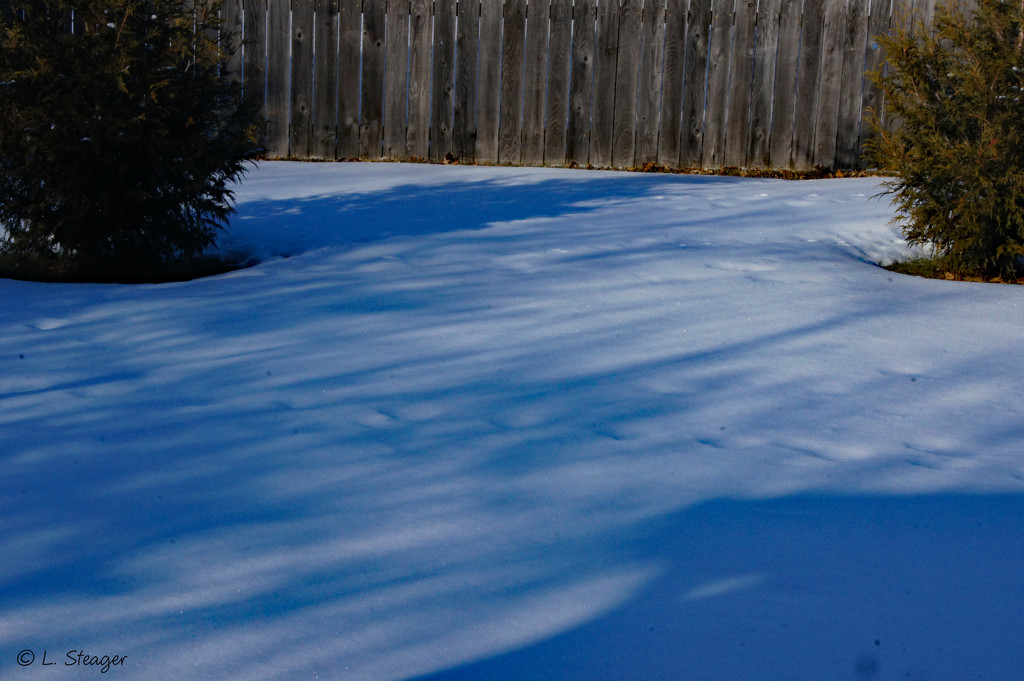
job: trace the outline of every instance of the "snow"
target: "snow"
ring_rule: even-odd
[[[105,674],[126,679],[465,681],[478,679],[819,681],[824,679],[1009,680],[1024,674],[1024,352],[1019,339],[1024,288],[913,279],[874,266],[906,254],[876,179],[788,181],[562,170],[372,164],[261,164],[237,190],[238,211],[220,248],[261,261],[253,268],[193,282],[143,286],[0,283],[0,677],[17,680],[94,678],[101,668],[67,663],[79,653],[128,657]],[[32,651],[33,664],[18,666],[20,651]]]

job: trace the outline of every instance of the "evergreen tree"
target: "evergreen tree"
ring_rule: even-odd
[[[0,3],[0,229],[0,252],[8,262],[29,263],[87,278],[115,278],[189,260],[211,245],[233,210],[231,184],[240,178],[254,153],[251,109],[243,102],[237,78],[225,70],[232,36],[221,36],[218,0],[10,0]]]
[[[933,245],[943,268],[959,275],[1020,278],[1024,253],[1024,0],[977,0],[966,7],[954,2],[939,5],[932,28],[916,21],[914,29],[901,29],[879,40],[888,53],[888,65],[873,75],[883,90],[886,116],[896,124],[880,127],[869,151],[880,168],[896,172],[896,178],[886,184],[898,210],[897,218],[909,243]]]

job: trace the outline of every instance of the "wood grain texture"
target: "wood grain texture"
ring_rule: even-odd
[[[453,123],[453,153],[455,158],[463,162],[474,162],[476,157],[478,53],[479,49],[479,24],[480,2],[460,1],[458,7],[456,44],[455,89]]]
[[[291,35],[291,107],[289,131],[290,137],[289,155],[298,158],[309,158],[311,154],[314,90],[314,2],[295,2],[292,12]]]
[[[757,16],[757,41],[755,49],[749,125],[747,159],[746,165],[752,167],[771,167],[770,138],[774,106],[775,80],[779,42],[780,17],[783,0],[761,0]]]
[[[727,104],[729,89],[729,68],[731,48],[732,10],[733,0],[715,0],[712,15],[712,22],[709,38],[709,56],[707,90],[707,100],[704,117],[704,135],[701,165],[706,168],[720,168],[724,166],[726,120],[728,113]],[[742,3],[746,0],[735,0]]]
[[[593,88],[595,39],[596,0],[574,0],[571,70],[570,99],[566,140],[566,164],[584,166],[589,165],[589,157],[591,133],[591,110]]]
[[[799,3],[783,0],[779,20],[775,75],[775,87],[769,148],[770,152],[769,166],[773,168],[790,168],[793,164],[794,125],[800,56],[801,10]]]
[[[337,142],[338,64],[338,0],[316,0],[315,5],[316,26],[314,39],[315,43],[316,61],[314,90],[315,96],[313,108],[312,137],[310,145],[310,156],[316,159],[335,159]]]
[[[665,50],[665,32],[666,0],[646,0],[643,8],[640,44],[640,61],[637,81],[636,130],[636,145],[633,163],[638,166],[658,161],[658,152],[661,106],[661,99],[663,95],[663,66]]]
[[[834,167],[850,169],[859,167],[863,91],[866,67],[866,47],[868,38],[869,0],[849,0],[843,36],[842,74],[840,79],[838,119]]]
[[[429,154],[430,142],[432,21],[432,0],[411,0],[410,9],[409,87],[408,100],[407,151],[410,158],[418,160],[426,160]]]
[[[383,157],[383,122],[384,100],[386,0],[363,0],[362,58],[361,98],[359,134],[359,157],[369,159],[379,159]]]
[[[814,144],[814,166],[833,167],[836,160],[837,138],[843,68],[843,50],[847,11],[846,0],[826,0],[825,18],[822,41],[821,73],[819,83],[818,110],[815,121]]]
[[[799,60],[799,74],[795,99],[795,111],[793,133],[793,168],[804,170],[812,168],[814,160],[814,138],[821,65],[821,52],[824,23],[825,0],[806,0],[801,28],[801,48]]]
[[[339,0],[339,47],[337,156],[341,159],[349,159],[359,157],[360,95],[361,7],[361,0]]]
[[[570,84],[572,17],[572,0],[551,0],[550,9],[549,55],[545,123],[544,164],[558,166],[565,164],[567,151],[567,132]]]
[[[544,109],[545,103],[548,54],[548,22],[550,6],[548,0],[528,0],[524,57],[523,111],[521,165],[539,165],[543,163],[545,122]]]
[[[385,85],[383,122],[383,155],[387,158],[402,160],[407,159],[406,133],[407,127],[408,71],[408,39],[409,0],[388,0],[386,11],[385,44]]]
[[[265,145],[268,158],[277,159],[289,157],[289,115],[291,106],[290,87],[291,72],[289,55],[290,37],[290,13],[289,0],[268,0],[267,25],[267,73]]]
[[[665,13],[665,31],[661,106],[659,122],[658,163],[664,166],[674,168],[679,164],[683,91],[684,79],[687,0],[668,0]]]
[[[243,51],[244,95],[257,110],[255,115],[258,122],[258,144],[265,149],[266,143],[266,110],[265,106],[266,82],[266,0],[245,0],[243,24]]]
[[[868,35],[865,51],[865,68],[868,73],[875,71],[881,67],[885,60],[884,51],[878,41],[879,37],[888,33],[890,25],[890,3],[873,0],[869,20]],[[862,157],[868,143],[876,134],[876,125],[885,125],[884,97],[881,88],[870,78],[866,78],[863,91],[861,104],[862,116],[860,146]]]
[[[616,65],[613,140],[611,166],[617,168],[629,168],[634,165],[636,142],[637,118],[637,95],[642,26],[641,22],[642,0],[621,0],[619,15],[619,32]]]
[[[478,66],[476,150],[476,159],[481,162],[493,163],[498,161],[499,110],[501,85],[502,29],[503,3],[496,0],[482,2],[480,10],[480,36]]]
[[[757,14],[757,3],[753,0],[736,0],[734,7],[733,36],[729,89],[728,111],[726,117],[725,149],[723,159],[725,166],[741,167],[746,165],[747,155],[754,53],[755,49],[755,26]]]
[[[684,84],[682,112],[679,167],[684,168],[696,168],[702,165],[704,135],[704,113],[707,82],[706,77],[708,62],[707,52],[712,8],[710,0],[691,0],[687,16],[687,29],[685,53]]]
[[[499,119],[498,162],[505,164],[520,164],[522,145],[523,78],[526,20],[526,0],[506,0],[503,15],[503,28],[501,80],[501,93]]]
[[[431,110],[431,125],[430,160],[437,162],[454,157],[453,131],[454,127],[454,77],[456,37],[455,33],[456,15],[455,0],[434,0],[434,21],[432,78],[433,84]]]
[[[598,3],[595,41],[593,107],[591,117],[590,164],[596,167],[610,167],[612,163],[612,150],[614,134],[614,110],[616,86],[615,81],[618,50],[618,32],[619,0],[603,0]]]

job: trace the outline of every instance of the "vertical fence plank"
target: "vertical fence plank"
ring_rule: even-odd
[[[793,166],[794,120],[796,109],[796,97],[798,81],[800,33],[801,29],[801,9],[799,3],[783,0],[779,19],[778,40],[775,73],[775,87],[769,148],[770,156],[769,166],[773,168],[788,168]]]
[[[662,88],[657,161],[660,165],[673,168],[678,165],[680,146],[680,123],[682,112],[683,77],[686,33],[686,20],[687,0],[668,0],[665,10],[665,31]]]
[[[244,11],[244,46],[243,63],[245,96],[255,105],[258,111],[256,116],[261,125],[258,133],[260,145],[266,148],[266,110],[265,106],[266,84],[266,0],[246,0]]]
[[[621,0],[619,12],[619,24],[618,47],[616,58],[614,115],[611,166],[618,168],[629,168],[634,165],[636,142],[638,71],[640,55],[642,24],[641,20],[642,4],[641,0]]]
[[[847,11],[846,0],[826,0],[825,20],[822,44],[822,63],[819,84],[818,109],[815,125],[814,160],[815,166],[834,167],[836,160],[836,151],[841,87],[843,50]]]
[[[618,50],[618,28],[619,0],[598,0],[595,45],[594,84],[590,148],[590,164],[597,167],[609,167],[612,162],[612,151],[614,132],[614,111],[616,66]]]
[[[685,55],[683,101],[682,108],[680,159],[679,163],[681,168],[693,168],[700,167],[702,163],[704,136],[704,115],[707,83],[706,74],[708,63],[707,51],[711,17],[711,0],[690,0],[690,7],[687,16],[687,27]]]
[[[312,2],[295,2],[292,11],[291,50],[291,86],[290,142],[289,155],[298,158],[309,158],[311,149],[313,104],[314,48],[314,7]]]
[[[385,33],[385,95],[384,104],[383,155],[388,158],[403,160],[407,158],[406,137],[407,120],[409,21],[409,0],[388,0]]]
[[[636,147],[634,157],[634,164],[640,166],[657,161],[661,103],[663,87],[663,67],[665,44],[665,20],[666,4],[665,0],[646,0],[643,9],[640,48],[640,60],[637,86],[636,139]]]
[[[361,101],[359,135],[359,154],[360,158],[377,159],[382,157],[383,106],[385,69],[385,46],[386,4],[385,0],[363,0]]]
[[[360,93],[361,11],[361,0],[339,0],[339,49],[337,155],[339,159],[349,159],[359,157]]]
[[[591,104],[593,88],[595,37],[595,22],[596,4],[595,0],[575,0],[573,14],[573,27],[570,96],[570,103],[568,115],[566,161],[567,165],[588,165],[591,134]]]
[[[824,21],[824,0],[806,0],[801,27],[801,50],[799,60],[799,73],[795,103],[793,157],[793,165],[796,169],[805,170],[813,167],[814,135],[816,120],[819,76],[821,68],[822,37]]]
[[[754,69],[751,96],[750,120],[747,159],[746,165],[750,167],[771,167],[769,140],[772,125],[773,105],[779,36],[779,26],[782,0],[761,0],[759,5],[756,26],[757,35],[754,62]]]
[[[429,154],[430,136],[431,72],[432,16],[432,0],[411,0],[410,11],[410,38],[407,149],[409,157],[418,160],[426,160]]]
[[[569,104],[571,42],[572,22],[572,0],[551,0],[550,13],[549,53],[544,156],[544,165],[563,165],[566,160],[567,113]]]
[[[523,82],[526,5],[526,0],[506,0],[504,8],[503,22],[504,26],[503,38],[499,124],[498,161],[504,164],[518,164],[521,159],[522,142],[521,138],[523,101]]]
[[[521,161],[522,165],[538,165],[543,162],[544,140],[544,108],[546,89],[546,75],[548,55],[548,24],[550,5],[548,0],[528,0],[524,57],[523,122]]]
[[[846,24],[844,33],[842,74],[840,80],[840,99],[838,117],[838,128],[836,144],[835,168],[856,168],[859,164],[859,140],[862,128],[862,95],[866,66],[865,62],[869,14],[868,0],[850,0],[847,10]]]
[[[872,72],[879,68],[885,59],[883,50],[878,42],[878,37],[888,32],[890,23],[890,0],[872,0],[871,5],[865,60],[866,72]],[[862,118],[860,144],[860,151],[862,155],[868,143],[876,134],[875,124],[884,124],[885,118],[883,97],[880,87],[868,77],[864,85],[861,107],[862,111]]]
[[[242,0],[225,0],[221,8],[221,29],[224,46],[229,52],[225,65],[225,69],[230,78],[237,82],[242,79],[243,57],[243,45],[244,33]],[[0,3],[0,11],[2,11],[2,3]]]
[[[709,58],[706,108],[702,160],[702,165],[707,168],[721,168],[724,164],[724,151],[729,83],[729,60],[731,48],[731,32],[733,0],[715,0],[712,15],[712,23],[709,38]],[[735,0],[742,3],[746,0]]]
[[[286,158],[289,154],[290,67],[289,51],[290,37],[290,13],[289,0],[268,0],[267,33],[267,70],[266,121],[265,128],[267,157],[272,158]]]
[[[476,155],[478,55],[480,3],[462,0],[458,4],[458,14],[456,44],[455,89],[453,142],[455,158],[465,162],[474,162]]]
[[[311,157],[319,159],[336,159],[337,131],[338,69],[338,0],[316,0],[315,5],[316,24],[315,43],[316,59],[311,150]]]
[[[480,10],[480,35],[477,98],[477,116],[476,157],[478,161],[492,163],[498,160],[499,107],[501,82],[502,18],[503,4],[498,0],[483,1]]]
[[[723,161],[726,166],[744,166],[746,162],[748,142],[753,65],[755,46],[755,28],[757,4],[754,0],[736,0],[734,10],[734,22],[730,77],[728,109],[726,120],[725,147],[723,157]]]
[[[454,78],[456,38],[455,33],[455,0],[434,0],[433,83],[431,111],[431,129],[430,160],[435,161],[442,161],[454,156],[453,136],[454,118]]]

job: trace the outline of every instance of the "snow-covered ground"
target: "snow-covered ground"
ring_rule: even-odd
[[[872,265],[905,252],[872,178],[805,182],[557,170],[400,165],[267,163],[251,173],[238,192],[238,213],[221,247],[261,259],[256,267],[204,280],[166,285],[50,285],[0,280],[0,676],[5,681],[100,678],[101,667],[77,664],[75,654],[125,656],[102,677],[134,680],[629,681],[1021,680],[1024,669],[1024,287],[917,280]]]

